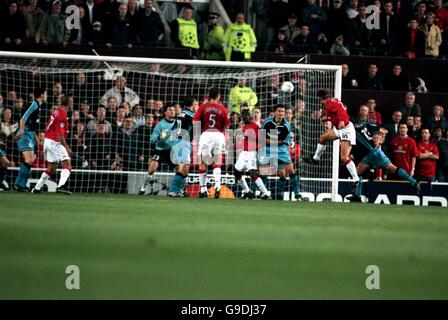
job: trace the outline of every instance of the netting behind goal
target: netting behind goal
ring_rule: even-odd
[[[51,110],[60,103],[63,95],[70,97],[69,114],[70,130],[68,142],[74,153],[72,160],[74,170],[69,183],[73,192],[93,192],[136,193],[154,150],[149,138],[156,122],[163,117],[159,110],[164,105],[176,105],[179,109],[185,96],[194,96],[199,101],[206,100],[209,87],[218,87],[222,95],[222,103],[230,108],[230,92],[240,78],[245,78],[248,86],[254,90],[258,99],[256,107],[260,109],[262,119],[267,118],[277,102],[291,107],[294,145],[289,150],[300,176],[302,192],[321,193],[334,193],[335,173],[333,169],[333,156],[332,145],[326,151],[319,166],[312,167],[299,159],[312,156],[318,137],[323,129],[316,112],[321,108],[316,94],[319,89],[329,88],[337,97],[336,73],[338,69],[333,66],[325,66],[236,63],[209,63],[197,61],[179,61],[133,58],[35,55],[22,54],[18,57],[0,53],[0,91],[5,105],[10,107],[13,118],[8,126],[4,110],[2,117],[2,138],[6,143],[6,153],[15,166],[19,166],[20,158],[13,139],[14,121],[18,122],[32,100],[33,89],[38,86],[47,88],[49,96],[48,101],[41,109],[40,120],[42,133]],[[162,164],[153,193],[164,194],[174,171]],[[227,159],[227,164],[223,169],[223,183],[237,196],[238,191],[233,174],[233,164],[236,159]],[[191,191],[198,187],[197,166],[193,166],[187,182]],[[291,81],[295,87],[293,94],[285,94],[278,89],[284,81]],[[124,77],[126,90],[124,94],[112,90],[120,77]],[[38,147],[35,168],[40,169],[45,167],[41,146]],[[242,128],[240,120],[235,114],[231,114],[232,129]],[[276,178],[272,177],[269,183],[271,190],[275,188]],[[132,123],[122,116],[128,113],[132,115]],[[32,178],[38,178],[40,170],[34,170]],[[39,133],[41,140],[44,134]],[[107,98],[115,95],[115,99]]]

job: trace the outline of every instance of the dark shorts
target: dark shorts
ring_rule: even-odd
[[[165,150],[158,150],[156,149],[153,156],[151,160],[154,161],[158,162],[160,164],[164,163],[167,164],[170,168],[174,168],[176,166],[175,165],[171,160],[171,149]]]

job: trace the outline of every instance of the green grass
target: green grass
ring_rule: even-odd
[[[118,298],[131,299],[393,299],[448,299],[448,212],[447,208],[358,204],[314,203],[298,203],[263,201],[185,199],[108,195],[74,195],[70,197],[49,194],[37,195],[11,193],[0,193],[0,299],[10,298],[43,299],[51,298],[74,299]],[[380,269],[380,290],[367,290],[365,285],[367,265],[377,265]],[[69,265],[77,265],[80,269],[80,290],[67,290],[65,268]]]

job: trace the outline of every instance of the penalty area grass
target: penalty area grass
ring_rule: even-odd
[[[340,203],[305,203],[274,201],[196,199],[191,198],[177,199],[153,196],[74,194],[70,196],[55,194],[43,194],[39,195],[5,192],[0,195],[0,299],[448,299],[448,213],[446,208]],[[66,267],[75,264],[79,269],[80,290],[67,290],[66,285]],[[367,290],[366,286],[367,266],[378,265],[380,289]]]

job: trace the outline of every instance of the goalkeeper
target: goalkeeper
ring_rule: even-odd
[[[356,184],[352,194],[346,198],[352,202],[361,202],[362,186],[362,180],[361,176],[365,171],[371,167],[386,169],[390,172],[396,174],[401,178],[408,181],[414,188],[417,194],[420,192],[420,183],[418,182],[403,169],[395,166],[382,150],[382,144],[388,131],[386,129],[378,127],[377,125],[370,123],[365,123],[361,124],[355,125],[357,144],[367,149],[369,153],[365,156],[357,166],[357,173],[361,179]]]
[[[170,168],[174,168],[175,166],[170,157],[171,149],[179,140],[170,138],[172,131],[176,130],[176,123],[175,118],[176,114],[176,110],[174,106],[166,106],[163,109],[164,117],[165,118],[158,122],[153,131],[150,137],[151,143],[155,145],[155,151],[149,165],[147,174],[139,190],[139,195],[145,195],[148,185],[154,183],[153,175],[156,171],[161,163],[166,163]]]

